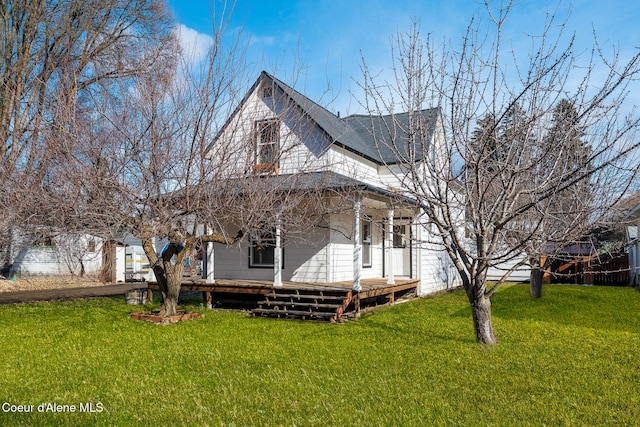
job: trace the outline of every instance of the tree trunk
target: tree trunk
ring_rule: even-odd
[[[173,266],[169,260],[165,262],[158,262],[152,267],[155,275],[158,286],[162,296],[162,303],[159,314],[164,317],[168,317],[177,314],[178,300],[180,290],[183,268],[178,268],[178,266]]]
[[[540,259],[536,257],[529,258],[529,263],[531,268],[530,273],[530,293],[532,298],[537,299],[542,297],[542,285],[544,273],[544,267],[546,266],[540,264]]]
[[[181,285],[183,271],[183,267],[180,265],[176,265],[165,269],[165,273],[166,277],[164,289],[161,288],[162,292],[163,300],[162,306],[160,308],[160,315],[164,317],[172,316],[177,314],[178,301]]]
[[[159,257],[150,239],[143,240],[142,245],[155,275],[157,283],[163,297],[163,301],[160,310],[160,316],[167,317],[177,314],[179,293],[181,286],[185,260],[192,252],[196,241],[207,242],[216,242],[230,245],[243,237],[244,233],[241,229],[233,239],[228,239],[221,235],[211,234],[194,238],[184,239],[179,232],[175,232],[169,233],[169,238],[170,244],[164,248]]]
[[[536,267],[532,267],[530,275],[530,292],[532,298],[537,299],[542,297],[542,286],[544,271],[540,268]]]
[[[474,325],[477,341],[482,344],[497,344],[497,339],[493,330],[491,314],[491,299],[483,293],[475,294],[471,301],[472,312]]]
[[[156,278],[157,283],[162,295],[162,303],[159,314],[163,317],[168,317],[177,314],[178,302],[184,268],[184,262],[193,247],[190,246],[185,249],[180,240],[176,243],[173,242],[165,248],[158,258],[150,239],[142,242],[143,248],[153,270]]]

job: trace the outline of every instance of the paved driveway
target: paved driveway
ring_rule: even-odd
[[[0,305],[9,304],[25,303],[39,301],[55,301],[98,297],[113,296],[124,296],[127,291],[138,288],[146,288],[146,284],[136,283],[121,284],[89,287],[66,288],[54,289],[5,292],[0,293]]]

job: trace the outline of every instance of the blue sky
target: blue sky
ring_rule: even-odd
[[[483,14],[484,6],[475,0],[321,0],[293,0],[261,1],[237,0],[229,29],[243,28],[245,35],[250,38],[247,57],[255,67],[254,80],[263,69],[274,74],[312,99],[343,115],[364,112],[350,96],[358,91],[354,80],[361,81],[361,53],[365,57],[370,69],[383,71],[390,66],[390,36],[408,30],[414,17],[418,19],[423,33],[431,32],[437,39],[458,41],[473,15]],[[629,57],[640,48],[640,2],[632,0],[576,0],[560,4],[560,15],[565,16],[570,8],[566,34],[576,33],[578,49],[590,50],[593,43],[592,31],[594,27],[601,43],[610,50],[614,45],[620,48],[623,57]],[[547,6],[555,8],[558,3],[535,0],[518,0],[510,16],[506,37],[515,47],[528,42],[527,34],[538,34],[544,23]],[[170,0],[170,6],[179,22],[189,29],[190,38],[211,33],[211,5],[221,11],[222,4],[209,0]]]

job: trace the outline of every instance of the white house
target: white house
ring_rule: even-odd
[[[12,234],[12,240],[7,260],[10,267],[5,268],[5,274],[12,277],[86,276],[112,282],[118,282],[148,280],[150,271],[149,264],[141,245],[140,240],[126,234],[115,240],[105,241],[99,237],[88,234],[60,234],[50,237],[41,237],[34,240],[26,233],[22,234],[14,230]]]
[[[352,281],[354,290],[358,290],[362,279],[383,278],[391,285],[399,278],[411,278],[419,281],[417,293],[423,295],[459,286],[459,277],[447,254],[434,244],[435,235],[431,234],[416,202],[404,194],[398,180],[398,171],[401,165],[394,154],[382,144],[374,144],[371,128],[382,129],[391,121],[389,116],[377,117],[358,115],[339,117],[263,71],[219,132],[210,147],[210,157],[216,158],[216,147],[247,147],[247,150],[225,149],[226,161],[237,165],[238,176],[248,173],[264,175],[275,181],[283,181],[297,175],[296,186],[312,185],[319,186],[343,208],[324,216],[322,225],[305,234],[303,240],[294,235],[282,235],[280,224],[274,224],[259,245],[251,239],[240,249],[217,244],[208,244],[207,279],[211,282],[220,279],[273,281],[275,288],[284,281],[324,283]],[[439,109],[422,110],[427,129],[422,129],[422,138],[428,138],[430,152],[410,154],[432,162],[444,142],[444,132]],[[407,122],[407,113],[393,115],[396,123]],[[376,136],[379,141],[388,142],[388,133],[382,131]]]
[[[100,275],[103,263],[103,244],[102,240],[94,236],[86,234],[63,234],[50,237],[42,237],[32,242],[15,230],[12,234],[12,243],[8,254],[10,266],[9,276],[46,276],[69,275]]]

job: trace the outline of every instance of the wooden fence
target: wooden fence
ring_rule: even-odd
[[[584,283],[599,285],[628,285],[630,277],[629,272],[629,263],[628,254],[623,253],[612,256],[604,256],[599,259],[591,260],[587,265],[587,269],[584,275]]]
[[[617,254],[583,257],[577,257],[571,260],[555,260],[547,271],[545,275],[551,283],[571,283],[582,284],[628,286],[630,278],[628,254],[624,253],[617,253]]]

